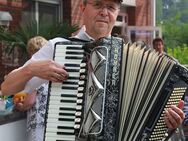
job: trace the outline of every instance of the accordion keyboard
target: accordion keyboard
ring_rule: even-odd
[[[49,89],[49,94],[47,111],[46,122],[45,141],[74,141],[75,139],[75,130],[80,128],[80,124],[83,99],[83,94],[85,82],[85,70],[86,65],[83,61],[84,57],[84,50],[82,49],[82,45],[57,45],[56,47],[54,60],[59,63],[64,64],[65,67],[69,75],[68,79],[62,83],[57,83],[51,82],[51,85]]]

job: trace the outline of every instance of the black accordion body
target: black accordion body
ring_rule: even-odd
[[[50,82],[45,122],[46,123],[44,141],[163,141],[169,138],[168,130],[164,122],[164,111],[170,105],[176,105],[183,97],[187,91],[188,81],[188,70],[178,63],[166,55],[157,53],[156,51],[149,49],[138,44],[130,44],[124,45],[122,39],[114,37],[109,38],[102,38],[94,42],[68,41],[64,42],[60,42],[55,45],[54,60],[64,65],[69,74],[69,78],[64,83],[58,83]]]

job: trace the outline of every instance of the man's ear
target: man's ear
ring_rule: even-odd
[[[80,4],[80,9],[83,13],[85,9],[85,6],[82,2],[82,4]]]

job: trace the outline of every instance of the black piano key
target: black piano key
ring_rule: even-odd
[[[74,129],[74,127],[61,126],[57,126],[57,129]]]
[[[84,59],[84,57],[82,56],[66,56],[65,59],[77,59],[75,60],[79,59],[77,60]]]
[[[69,97],[73,98],[77,97],[77,95],[69,94],[61,94],[61,97]]]
[[[82,48],[75,46],[67,46],[66,49],[75,50],[84,50]]]
[[[81,70],[79,69],[74,69],[66,68],[66,71],[70,73],[71,72],[79,72]]]
[[[69,76],[68,79],[70,80],[75,79],[79,80],[80,78],[81,77]]]
[[[76,100],[70,100],[62,99],[64,100],[60,100],[60,102],[67,103],[76,103]]]
[[[65,67],[80,67],[80,64],[64,64]]]
[[[73,107],[60,107],[59,110],[64,110],[71,111],[75,111],[77,109]]]
[[[75,119],[65,118],[58,118],[59,121],[75,121]]]
[[[59,113],[60,116],[65,116],[63,115],[68,116],[75,116],[75,114],[73,113]]]
[[[70,51],[66,51],[66,54],[78,55],[82,55],[84,53],[82,52]]]
[[[67,84],[78,85],[78,82],[68,81],[64,81],[63,84]]]
[[[74,135],[74,133],[64,132],[57,132],[57,135]]]
[[[63,89],[73,90],[77,90],[79,88],[77,87],[65,86],[60,87]]]

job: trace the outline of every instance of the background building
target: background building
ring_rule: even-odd
[[[59,22],[63,22],[65,21],[72,25],[77,25],[81,26],[82,24],[81,14],[79,11],[79,6],[82,0],[15,0],[0,0],[0,16],[1,17],[1,13],[5,13],[9,15],[8,21],[3,21],[0,17],[0,25],[5,26],[10,30],[14,30],[20,23],[24,23],[30,20],[36,20],[39,25],[43,21],[50,23]],[[155,27],[155,23],[154,19],[155,13],[153,9],[154,7],[154,0],[124,0],[121,9],[120,13],[117,19],[116,26],[113,30],[113,34],[117,34],[122,35],[128,40],[134,41],[139,40],[143,40],[150,44],[153,37],[157,34],[161,34],[159,29]],[[3,47],[1,44],[0,51],[0,84],[3,80],[3,76],[9,72],[13,69],[19,66],[18,59],[19,53],[15,51],[15,52],[8,57],[8,64],[3,57]]]

